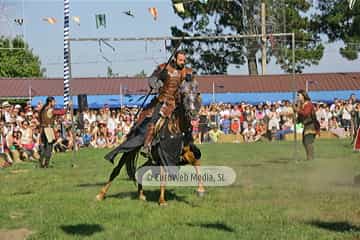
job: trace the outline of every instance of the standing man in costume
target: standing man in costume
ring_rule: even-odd
[[[53,125],[54,127],[54,113],[53,113],[55,105],[55,101],[54,97],[48,97],[46,100],[46,104],[44,105],[40,111],[40,125],[41,129],[40,142],[40,157],[39,161],[40,165],[40,168],[48,168],[52,153],[53,143],[55,139]]]
[[[356,103],[354,106],[353,113],[352,112],[353,116],[354,134],[352,142],[354,145],[354,150],[356,151],[360,151],[360,103]]]
[[[63,109],[59,110],[54,110],[56,102],[54,97],[48,97],[44,106],[41,108],[39,116],[40,116],[40,125],[41,129],[40,136],[40,158],[39,160],[40,168],[48,168],[52,154],[53,146],[55,139],[54,129],[55,119],[55,115],[63,115],[67,111]]]
[[[307,160],[313,160],[314,156],[314,148],[313,144],[316,136],[318,133],[319,135],[320,127],[319,123],[316,118],[314,107],[309,96],[305,90],[299,90],[297,93],[298,100],[295,109],[298,115],[298,122],[300,122],[304,125],[303,136],[302,142],[305,149],[306,153]]]

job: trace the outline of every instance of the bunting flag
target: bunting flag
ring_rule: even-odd
[[[133,17],[135,17],[134,13],[130,10],[122,12],[126,15]]]
[[[177,12],[180,13],[184,13],[185,11],[183,3],[175,3],[174,6]]]
[[[55,24],[57,21],[57,19],[53,17],[46,17],[42,19],[50,24]]]
[[[14,22],[20,26],[22,26],[24,21],[22,18],[18,18],[20,19],[14,19]]]
[[[158,8],[152,7],[148,9],[150,10],[149,11],[152,16],[153,16],[154,20],[157,20],[158,14],[158,10],[156,9]]]
[[[352,9],[353,9],[354,6],[356,2],[356,0],[349,0],[349,8]]]
[[[107,28],[106,27],[106,15],[104,14],[97,14],[95,15],[96,21],[96,25],[97,29],[101,27]]]
[[[73,18],[72,18],[75,23],[79,26],[80,26],[80,17],[78,16],[73,16]]]

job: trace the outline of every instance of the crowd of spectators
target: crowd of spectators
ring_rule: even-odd
[[[241,103],[236,105],[226,104],[213,104],[209,106],[202,106],[198,119],[192,121],[194,137],[199,143],[206,142],[217,142],[219,136],[228,134],[241,135],[245,142],[254,142],[264,140],[282,140],[286,134],[296,133],[302,133],[303,127],[300,123],[294,123],[294,113],[292,103],[286,100],[272,103],[268,102],[260,104],[254,105],[246,103]],[[348,100],[335,99],[331,104],[320,102],[314,103],[316,117],[320,124],[321,131],[327,131],[340,138],[346,138],[354,135],[354,130],[359,126],[360,112],[360,105],[353,94]]]
[[[302,133],[302,125],[293,122],[294,113],[292,103],[285,100],[272,103],[267,102],[255,105],[242,102],[236,105],[220,103],[201,107],[198,118],[192,120],[193,134],[195,141],[200,144],[207,142],[216,143],[222,135],[237,135],[247,142],[253,142],[265,140],[282,140],[286,134],[294,133],[295,129],[297,133]],[[133,125],[137,108],[124,107],[117,109],[111,109],[106,104],[100,109],[90,109],[84,111],[81,120],[76,113],[74,118],[77,123],[81,122],[81,128],[72,129],[71,118],[71,113],[57,116],[54,127],[56,139],[54,145],[53,152],[63,152],[84,147],[99,148],[111,148],[121,143]],[[8,166],[16,162],[31,161],[36,161],[39,157],[40,132],[39,121],[39,112],[42,106],[41,102],[37,106],[12,104],[6,101],[0,105],[0,167]],[[353,96],[347,100],[335,99],[332,104],[320,103],[315,103],[316,116],[320,123],[321,130],[330,132],[338,137],[343,138],[353,135],[354,123],[359,122],[360,114],[360,105]]]
[[[71,116],[70,112],[64,115],[57,115],[55,120],[54,131],[55,138],[53,152],[65,152],[84,147],[99,148],[111,148],[118,144],[120,144],[133,125],[136,108],[131,108],[111,109],[106,105],[100,109],[96,109],[86,110],[83,112],[82,125],[80,130],[78,114],[75,113],[74,122],[76,123],[74,130],[72,129]],[[39,103],[35,108],[28,104],[22,106],[18,104],[12,105],[6,101],[1,104],[0,119],[0,167],[8,166],[14,163],[28,161],[37,161],[40,157],[39,151],[40,137],[40,132],[39,113],[43,103]]]

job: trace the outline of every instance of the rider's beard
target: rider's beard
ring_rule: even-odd
[[[180,70],[184,68],[185,64],[176,64],[177,68]]]

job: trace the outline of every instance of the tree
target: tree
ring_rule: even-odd
[[[317,7],[318,12],[317,15],[317,27],[321,33],[325,33],[329,39],[330,42],[341,41],[345,44],[346,47],[340,48],[340,54],[344,57],[349,60],[354,60],[358,58],[358,54],[360,51],[360,4],[359,0],[355,4],[351,10],[349,7],[348,1],[342,0],[319,0]]]
[[[11,39],[10,38],[0,37],[0,77],[44,77],[45,68],[41,68],[41,63],[39,57],[33,54],[32,49],[29,49],[29,46],[19,37]],[[19,49],[10,49],[12,48],[21,48]]]
[[[107,68],[107,76],[108,78],[113,77],[113,71],[111,67],[109,65]]]
[[[108,78],[115,77],[119,77],[119,73],[114,73],[111,67],[109,65],[107,68],[107,76]]]
[[[144,78],[148,75],[145,73],[145,70],[142,70],[141,72],[134,75],[134,77],[140,78]]]
[[[230,34],[257,34],[261,33],[260,14],[261,0],[234,0],[230,1],[208,0],[206,4],[198,1],[184,3],[185,9],[185,13],[180,13],[173,9],[179,17],[183,19],[184,22],[181,30],[174,26],[171,29],[173,36],[225,35]],[[247,62],[249,74],[253,75],[258,73],[258,66],[257,55],[261,49],[262,43],[260,39],[249,39],[245,39],[224,41],[216,40],[192,41],[184,41],[185,49],[189,55],[189,61],[195,69],[202,73],[209,74],[222,74],[227,73],[228,66],[235,65],[238,69]],[[296,61],[295,72],[302,72],[305,67],[313,64],[317,64],[322,57],[324,48],[322,44],[318,42],[319,36],[317,32],[312,29],[313,24],[305,14],[310,10],[311,4],[304,0],[283,1],[276,0],[266,0],[267,12],[267,24],[271,20],[273,28],[284,25],[282,29],[272,29],[278,32],[295,32],[296,40]],[[269,39],[265,44],[273,46],[268,48],[268,62],[272,56],[285,72],[292,72],[291,42],[289,38],[285,39],[274,38],[271,45]],[[173,3],[182,2],[177,0],[173,0]],[[286,22],[286,26],[282,23]],[[282,2],[285,4],[278,4]]]

